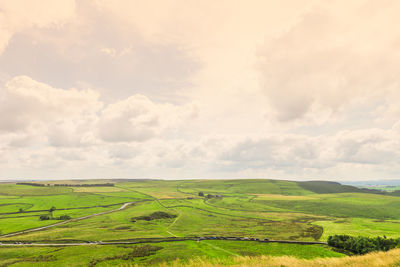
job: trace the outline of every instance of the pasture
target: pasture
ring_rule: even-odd
[[[213,241],[212,240],[199,242],[191,241],[156,243],[135,245],[113,246],[108,246],[92,245],[86,246],[31,248],[19,248],[5,247],[0,250],[0,265],[11,264],[11,266],[54,266],[116,266],[130,263],[134,263],[143,266],[162,263],[167,260],[174,260],[178,258],[184,262],[197,257],[201,257],[210,259],[217,258],[229,261],[232,256],[255,256],[266,255],[277,256],[288,255],[304,259],[309,259],[325,257],[344,257],[344,255],[330,250],[329,248],[314,245],[310,246],[277,244],[253,244],[248,242],[220,241]],[[124,257],[139,247],[144,248],[141,252],[129,257]],[[150,247],[157,247],[155,253],[144,251]]]
[[[6,184],[0,185],[0,230],[2,235],[53,224],[60,222],[59,217],[67,215],[74,219],[107,211],[113,212],[70,222],[38,231],[9,236],[0,237],[0,242],[66,243],[100,241],[133,241],[145,238],[197,237],[208,236],[243,237],[264,239],[310,241],[323,241],[332,234],[350,234],[368,236],[400,237],[400,197],[380,194],[367,193],[355,187],[325,182],[298,182],[254,179],[250,180],[200,180],[168,181],[156,180],[122,181],[103,180],[105,184],[113,182],[113,186],[76,186],[80,184],[87,185],[89,181],[65,181],[68,186],[55,186],[51,183],[41,186]],[[55,266],[66,260],[71,262],[70,266],[99,266],[131,262],[143,264],[172,261],[178,258],[185,260],[195,257],[229,258],[246,255],[253,256],[265,255],[280,256],[287,255],[307,259],[322,257],[341,257],[346,256],[322,245],[305,245],[262,243],[247,241],[205,240],[199,242],[191,241],[165,242],[147,245],[160,247],[140,257],[131,257],[133,247],[138,245],[99,245],[63,247],[2,247],[0,258],[0,265],[23,266],[34,260],[36,266]],[[140,216],[144,218],[155,212],[163,212],[172,216],[151,220],[134,220]],[[41,215],[50,216],[50,220],[39,220]],[[121,209],[124,203],[133,203]],[[94,183],[104,183],[98,179]]]

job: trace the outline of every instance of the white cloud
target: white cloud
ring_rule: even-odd
[[[165,133],[166,130],[170,130],[174,127],[180,124],[189,118],[193,118],[195,111],[192,106],[177,106],[169,104],[157,104],[153,102],[145,96],[141,95],[135,95],[124,100],[109,105],[103,110],[99,124],[99,132],[102,139],[108,142],[130,142],[134,141],[139,142],[145,141]]]
[[[54,88],[46,84],[38,82],[26,76],[18,76],[6,83],[2,91],[0,102],[0,113],[3,114],[0,118],[0,133],[26,131],[32,128],[39,128],[45,125],[58,122],[59,123],[73,119],[80,120],[84,117],[91,117],[101,108],[102,104],[98,100],[99,95],[95,92],[91,90],[79,91],[75,89],[66,90]]]
[[[247,178],[251,177],[320,179],[381,177],[394,178],[400,173],[399,158],[399,104],[400,32],[397,28],[399,3],[386,0],[384,4],[366,0],[342,1],[271,1],[255,0],[250,3],[229,1],[203,2],[173,0],[140,2],[127,0],[102,1],[54,1],[0,1],[0,82],[7,81],[0,88],[0,166],[2,175],[13,177],[126,177],[199,178],[214,177]]]

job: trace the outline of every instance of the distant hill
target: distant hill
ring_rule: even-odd
[[[343,184],[361,187],[364,186],[400,186],[400,180],[398,179],[392,179],[394,180],[387,179],[383,179],[381,180],[375,180],[357,181],[343,181]]]
[[[320,194],[339,193],[347,193],[351,192],[362,193],[366,193],[383,194],[385,193],[379,190],[360,188],[354,186],[348,185],[343,185],[337,182],[325,181],[307,181],[305,182],[297,182],[299,186],[303,188],[304,189]]]

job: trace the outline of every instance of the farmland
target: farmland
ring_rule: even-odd
[[[400,237],[400,197],[384,194],[377,194],[354,187],[327,182],[298,182],[275,180],[194,180],[174,181],[152,180],[97,180],[90,183],[113,183],[108,186],[72,186],[78,184],[87,184],[91,181],[65,181],[66,186],[57,186],[50,182],[42,186],[23,185],[10,183],[0,185],[0,240],[3,244],[0,251],[0,266],[31,266],[32,262],[37,266],[59,266],[68,262],[68,266],[105,266],[131,263],[146,265],[178,260],[188,262],[196,257],[233,262],[237,256],[292,256],[299,259],[309,259],[329,257],[348,257],[322,244],[310,245],[267,243],[252,241],[224,240],[195,240],[200,237],[230,237],[298,241],[326,241],[329,235],[344,234],[367,236],[386,236],[396,238]],[[72,219],[62,224],[37,231],[8,235],[17,232],[60,223],[59,217],[68,215]],[[174,238],[184,239],[182,241],[153,243],[152,240],[165,241]],[[59,244],[56,246],[40,246],[29,247],[28,243],[41,244]],[[127,242],[127,244],[103,245],[99,242]],[[50,216],[50,220],[39,220],[42,215]],[[72,246],[58,246],[72,243],[87,244]]]

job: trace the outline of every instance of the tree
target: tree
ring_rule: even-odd
[[[23,211],[23,209],[21,207],[19,210],[19,213],[22,213]]]
[[[203,197],[204,195],[204,193],[203,192],[200,192],[199,191],[198,196]]]
[[[400,245],[400,239],[395,239],[383,237],[367,237],[357,236],[357,237],[345,235],[336,235],[328,237],[328,245],[334,247],[348,251],[355,254],[364,254],[368,253],[372,251],[387,251],[396,247]]]
[[[53,212],[57,209],[53,206],[52,206],[49,211],[51,216],[52,218],[53,216]]]

